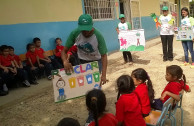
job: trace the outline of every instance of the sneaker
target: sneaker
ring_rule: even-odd
[[[190,68],[194,68],[194,63],[192,63],[190,67]]]
[[[179,66],[186,66],[191,65],[189,63],[185,61],[184,63]]]
[[[50,80],[52,80],[52,75],[49,75],[47,78]]]
[[[31,84],[35,85],[40,84],[35,80],[30,81]]]
[[[8,89],[6,84],[3,84],[3,91],[8,92]]]
[[[28,87],[30,87],[30,83],[26,80],[22,82],[24,83],[23,84]]]

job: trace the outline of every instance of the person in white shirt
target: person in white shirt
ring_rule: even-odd
[[[161,23],[160,35],[162,43],[163,51],[163,60],[164,62],[168,60],[171,61],[173,61],[173,43],[174,31],[173,29],[174,19],[173,19],[171,14],[168,14],[168,8],[169,7],[165,6],[164,5],[162,9],[163,13],[159,18],[159,22]]]

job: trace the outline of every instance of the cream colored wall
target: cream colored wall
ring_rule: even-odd
[[[160,0],[140,0],[140,8],[141,16],[149,16],[151,12],[152,13],[156,13],[154,14],[158,15],[160,14]]]
[[[0,25],[7,24],[27,23],[33,23],[46,22],[65,21],[76,21],[81,14],[83,13],[82,6],[82,1],[80,0],[0,0],[0,17],[1,17],[0,21]]]

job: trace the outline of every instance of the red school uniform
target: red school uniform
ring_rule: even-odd
[[[36,57],[38,56],[36,52],[32,52],[28,51],[26,54],[26,58],[28,59],[29,57],[31,60],[32,64],[35,64],[37,61]],[[30,63],[27,59],[27,65],[30,65]]]
[[[134,91],[137,95],[139,99],[141,107],[142,113],[143,114],[149,114],[151,110],[150,100],[149,97],[148,92],[148,88],[146,84],[147,83],[143,83],[143,84],[138,85]]]
[[[135,93],[131,93],[129,94],[125,94],[121,95],[116,104],[116,117],[119,122],[123,122],[124,126],[146,126],[146,124],[143,118],[141,111],[141,106],[140,106],[138,98],[136,94]]]
[[[73,55],[72,54],[72,53],[76,53],[77,51],[77,47],[78,46],[74,45],[68,50],[67,54]]]
[[[57,57],[61,57],[61,52],[64,48],[65,47],[61,45],[57,45],[56,48],[56,49],[55,53],[56,51],[55,56]]]
[[[12,65],[11,61],[13,61],[11,56],[9,55],[5,57],[6,56],[0,55],[0,64],[3,66],[8,67]]]
[[[166,86],[161,95],[166,91],[168,91],[174,94],[179,95],[179,93],[183,88],[186,92],[187,91],[189,90],[189,86],[187,85],[184,86],[184,82],[185,81],[181,80],[178,82],[169,82]],[[171,97],[167,95],[162,102],[165,103],[165,101],[166,101]]]
[[[98,125],[101,126],[116,126],[118,122],[116,118],[113,114],[109,113],[106,113],[103,117],[98,120]],[[95,122],[94,121],[90,123],[89,126],[95,126]]]
[[[45,58],[43,54],[44,54],[45,51],[43,50],[45,49],[39,48],[40,49],[36,48],[35,50],[36,54],[40,57],[38,58]]]
[[[18,64],[19,64],[21,60],[19,57],[20,56],[18,56],[14,54],[15,55],[10,55],[14,61],[15,60],[17,63]]]

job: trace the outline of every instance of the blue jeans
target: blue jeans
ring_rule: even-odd
[[[184,50],[185,60],[187,62],[189,62],[188,53],[188,49],[191,55],[192,61],[193,64],[194,62],[194,56],[193,43],[192,41],[182,41],[182,45]]]

